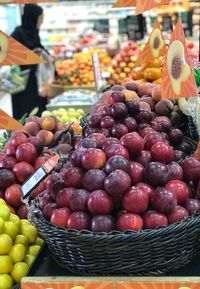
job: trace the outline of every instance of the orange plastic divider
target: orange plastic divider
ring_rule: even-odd
[[[0,31],[0,66],[13,65],[26,65],[44,63],[43,59],[33,52],[17,41],[13,38],[4,33],[4,32]]]
[[[171,99],[180,98],[186,98],[198,96],[198,92],[192,70],[191,62],[188,53],[187,49],[185,36],[181,19],[180,17],[172,33],[169,47],[167,53],[162,71],[162,98],[167,98]]]

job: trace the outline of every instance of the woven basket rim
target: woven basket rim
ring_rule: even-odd
[[[120,235],[128,238],[133,237],[141,237],[139,236],[147,237],[153,234],[154,236],[166,233],[170,231],[171,232],[175,231],[173,232],[181,231],[191,226],[192,223],[200,222],[200,212],[188,217],[184,220],[180,222],[177,222],[166,227],[162,227],[154,229],[148,229],[137,231],[131,230],[123,232],[116,230],[107,233],[105,232],[94,232],[87,230],[83,230],[79,231],[74,229],[69,229],[60,227],[52,224],[47,220],[45,219],[41,210],[33,205],[34,201],[29,209],[29,212],[30,220],[32,220],[33,215],[37,217],[43,225],[46,225],[48,229],[54,230],[58,230],[66,234],[69,233],[75,236],[86,236],[97,237],[101,238],[106,236],[112,238],[115,236],[120,236]],[[33,224],[36,225],[37,227],[37,224]]]

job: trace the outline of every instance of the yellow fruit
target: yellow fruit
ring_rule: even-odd
[[[35,245],[37,245],[42,246],[44,241],[40,238],[38,237],[35,243]]]
[[[3,255],[8,254],[11,249],[12,245],[12,239],[9,235],[5,234],[1,234],[0,237],[0,255]]]
[[[6,205],[7,207],[7,205],[4,199],[0,198],[0,205]]]
[[[7,255],[0,255],[0,274],[7,274],[11,272],[13,268],[13,263],[11,257]]]
[[[1,235],[4,231],[5,226],[4,221],[0,216],[0,233]]]
[[[10,210],[6,205],[0,205],[0,216],[4,221],[8,221],[10,217],[10,213],[11,215]]]
[[[17,225],[20,230],[21,227],[21,222],[20,218],[16,215],[11,213],[9,221]]]
[[[13,285],[13,281],[10,275],[6,274],[0,274],[0,289],[11,289]]]
[[[33,256],[37,256],[41,248],[39,245],[33,245],[31,246],[30,246],[28,250],[28,254],[32,255]]]
[[[13,263],[17,263],[23,261],[25,257],[26,251],[26,247],[24,245],[20,244],[14,244],[9,253],[9,256],[12,258],[13,262]]]
[[[16,224],[9,221],[5,222],[5,224],[4,233],[9,235],[14,241],[19,231],[19,229],[17,225]]]
[[[13,269],[11,273],[11,275],[13,279],[16,283],[19,283],[20,282],[22,278],[26,276],[28,272],[28,265],[24,262],[21,262],[14,264]]]
[[[35,257],[31,255],[27,254],[24,261],[26,262],[24,263],[27,263],[29,267],[31,266],[35,259]]]
[[[20,232],[20,234],[21,234],[27,237],[29,241],[30,244],[33,244],[36,240],[38,236],[37,231],[37,229],[32,225],[22,225]]]
[[[30,222],[26,219],[21,219],[21,225],[25,225],[26,224],[30,225]]]
[[[15,240],[14,244],[22,244],[26,247],[28,247],[29,243],[29,241],[27,237],[23,235],[17,235]]]
[[[70,289],[83,289],[85,288],[80,286],[76,286],[72,288]]]

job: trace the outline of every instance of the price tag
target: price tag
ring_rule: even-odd
[[[86,277],[82,278],[80,277],[69,278],[52,277],[41,277],[27,278],[29,277],[22,279],[21,288],[24,289],[85,289],[162,289],[199,289],[200,279],[199,277],[190,278],[168,277],[170,278],[160,277],[134,278],[122,277],[114,278],[109,277],[105,278],[94,278]]]
[[[98,95],[99,93],[103,87],[103,81],[101,68],[100,63],[99,56],[98,52],[97,52],[92,55],[93,65],[93,69],[95,82],[96,90],[96,91]]]
[[[53,169],[56,165],[58,163],[59,157],[57,156],[53,156],[41,167],[23,184],[21,188],[22,198],[25,199],[29,196],[34,189],[44,180]]]
[[[23,129],[23,125],[13,118],[11,117],[1,109],[0,110],[0,131],[1,129],[10,130],[21,130]]]

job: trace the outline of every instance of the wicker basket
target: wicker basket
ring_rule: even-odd
[[[32,204],[29,211],[30,220],[37,228],[39,232],[46,242],[53,256],[59,265],[74,273],[81,275],[99,276],[118,275],[160,275],[182,267],[189,263],[198,252],[200,248],[200,215],[191,217],[181,223],[172,225],[168,227],[155,230],[146,230],[139,232],[129,232],[123,233],[119,232],[105,233],[94,233],[86,231],[79,232],[56,227],[45,220],[42,213],[38,207],[38,198]]]

